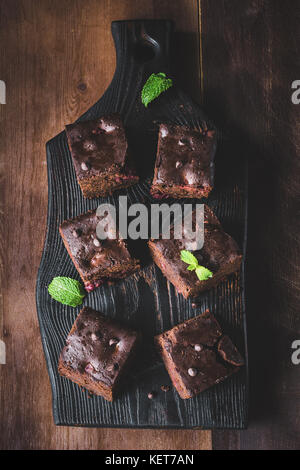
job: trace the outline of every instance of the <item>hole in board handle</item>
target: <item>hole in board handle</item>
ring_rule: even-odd
[[[141,39],[135,44],[134,49],[134,56],[136,61],[140,63],[142,63],[150,61],[154,59],[158,53],[159,51],[159,47],[158,43],[149,37],[146,37]]]

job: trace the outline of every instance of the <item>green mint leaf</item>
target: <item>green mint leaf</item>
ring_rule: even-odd
[[[82,285],[79,281],[66,277],[55,277],[51,282],[48,287],[48,291],[51,297],[60,303],[74,307],[76,307],[81,304],[85,295]]]
[[[141,97],[142,102],[146,108],[149,103],[155,99],[163,92],[170,88],[173,84],[172,79],[166,77],[166,73],[159,73],[155,74],[153,73],[147,80],[142,90]]]
[[[186,250],[181,250],[181,260],[190,265],[186,268],[190,271],[194,271],[195,270],[197,276],[200,281],[206,280],[212,277],[213,273],[209,270],[203,266],[200,266],[197,259],[190,251]]]
[[[213,273],[209,270],[203,266],[198,266],[196,269],[196,273],[199,280],[202,281],[207,280],[213,276]]]
[[[194,270],[198,265],[198,261],[197,259],[190,251],[186,250],[181,250],[181,260],[190,265],[194,266]]]
[[[190,265],[186,268],[190,271],[194,271],[197,267],[196,265]]]

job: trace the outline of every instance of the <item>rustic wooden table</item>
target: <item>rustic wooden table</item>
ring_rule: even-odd
[[[299,109],[291,100],[291,82],[299,78],[299,26],[300,6],[298,1],[262,0],[39,0],[0,0],[0,78],[7,84],[7,105],[0,105],[1,158],[0,163],[0,277],[1,285],[0,308],[0,339],[6,341],[7,363],[0,366],[0,449],[207,449],[297,449],[300,443],[300,389],[299,368],[291,363],[291,341],[300,338],[299,306],[300,292],[299,260],[300,244],[297,216],[299,197],[299,160],[296,155],[300,148]],[[167,18],[175,20],[176,28],[173,47],[175,75],[183,88],[199,101],[223,130],[225,138],[248,155],[250,163],[249,204],[249,232],[247,274],[247,300],[251,378],[250,430],[241,432],[175,431],[58,428],[54,426],[51,411],[51,392],[42,349],[35,307],[35,282],[43,245],[47,206],[47,190],[45,142],[63,129],[65,123],[73,121],[101,96],[111,81],[115,65],[115,55],[110,26],[112,19]]]

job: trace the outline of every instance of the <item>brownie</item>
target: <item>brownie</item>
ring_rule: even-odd
[[[132,257],[125,241],[119,235],[116,230],[116,238],[114,238],[114,231],[111,232],[111,237],[104,240],[99,240],[96,231],[97,225],[101,219],[96,213],[96,211],[90,211],[75,218],[64,221],[60,226],[59,230],[66,248],[85,285],[86,290],[90,291],[99,286],[106,280],[121,279],[127,277],[140,268],[139,261]]]
[[[119,325],[114,321],[109,319],[102,314],[88,307],[84,307],[78,316],[66,340],[66,345],[61,353],[58,366],[59,373],[88,390],[93,394],[102,396],[107,400],[112,401],[118,391],[121,380],[130,365],[139,342],[139,334],[132,330]]]
[[[242,256],[238,246],[231,236],[224,231],[219,221],[211,209],[206,205],[204,205],[204,244],[201,250],[193,251],[193,244],[187,238],[177,239],[173,239],[174,228],[171,228],[171,239],[152,239],[148,242],[151,254],[154,261],[166,277],[185,298],[191,297],[195,297],[201,292],[207,290],[216,286],[229,275],[239,270],[242,260]],[[193,255],[197,258],[199,265],[209,269],[213,274],[211,278],[200,281],[194,271],[189,271],[186,263],[181,260],[181,250],[185,250],[192,251]],[[194,224],[195,222],[196,212],[194,210],[193,215]]]
[[[66,126],[66,132],[77,179],[85,198],[92,198],[100,196],[106,196],[110,194],[115,190],[127,187],[138,182],[138,177],[135,173],[130,159],[124,127],[118,113],[104,116],[92,121],[85,121]]]
[[[240,354],[228,336],[223,336],[221,328],[214,316],[207,309],[203,314],[188,320],[174,327],[170,330],[155,337],[155,341],[174,386],[177,390],[181,398],[185,399],[190,398],[210,387],[217,384],[238,371],[243,366],[244,362]]]
[[[206,129],[204,130],[194,129],[184,126],[161,124],[159,130],[157,154],[153,180],[151,190],[152,197],[161,198],[165,197],[182,198],[198,198],[207,197],[213,188],[214,172],[214,158],[216,150],[216,140],[215,131]]]

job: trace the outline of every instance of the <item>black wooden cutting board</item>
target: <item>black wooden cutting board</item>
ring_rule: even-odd
[[[216,288],[199,296],[199,308],[192,308],[191,303],[177,293],[150,260],[146,245],[142,245],[144,266],[141,272],[112,286],[102,286],[86,296],[84,303],[112,317],[121,319],[144,333],[144,346],[124,393],[112,404],[97,396],[91,397],[72,382],[59,376],[57,369],[58,358],[68,333],[80,309],[65,306],[51,299],[46,289],[54,276],[68,276],[79,279],[58,232],[58,226],[62,221],[97,207],[100,202],[108,201],[117,205],[119,193],[105,199],[84,200],[76,180],[64,131],[47,143],[47,153],[49,196],[46,240],[36,286],[37,309],[43,343],[53,394],[53,411],[55,423],[61,425],[122,427],[187,428],[197,427],[210,428],[245,428],[247,420],[247,366],[235,376],[192,399],[182,401],[172,386],[168,392],[161,391],[161,385],[170,385],[168,374],[153,350],[153,336],[209,308],[216,316],[224,328],[247,358],[245,306],[244,299],[244,266],[239,275],[231,277]],[[152,72],[170,72],[169,56],[172,28],[170,21],[113,21],[112,29],[117,55],[117,68],[111,84],[101,99],[79,119],[93,119],[110,112],[118,112],[122,115],[137,167],[142,177],[141,183],[122,193],[128,195],[131,202],[158,203],[149,196],[149,185],[153,171],[159,122],[168,122],[198,126],[208,121],[200,108],[183,93],[175,86],[146,108],[140,102],[141,87]],[[217,155],[215,188],[208,201],[226,229],[237,241],[245,254],[247,211],[247,166],[242,154],[236,159],[220,139]],[[155,399],[150,400],[146,397],[151,390],[156,392]]]

